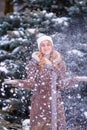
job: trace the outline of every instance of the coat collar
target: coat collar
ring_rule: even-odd
[[[62,60],[61,54],[59,52],[55,51],[54,52],[54,56],[55,54],[54,58],[55,57],[53,61],[56,65],[57,64],[61,62]],[[32,55],[32,58],[39,62],[40,61],[39,56],[39,51],[36,52],[35,51]],[[52,65],[51,61],[46,58],[45,59],[47,65]]]

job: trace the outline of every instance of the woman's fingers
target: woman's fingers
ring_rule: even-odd
[[[78,76],[74,77],[76,81],[82,81],[87,82],[87,76]]]
[[[17,84],[18,81],[17,80],[13,80],[5,79],[3,83],[4,84],[10,84],[14,85]]]

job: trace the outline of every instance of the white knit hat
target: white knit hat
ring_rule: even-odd
[[[53,46],[53,41],[51,37],[46,35],[42,35],[38,38],[37,39],[38,47],[40,50],[40,45],[42,41],[47,40],[49,40]]]

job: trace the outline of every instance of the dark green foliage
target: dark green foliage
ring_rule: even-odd
[[[19,5],[21,5],[21,8],[19,10],[21,11],[27,8],[29,8],[31,10],[39,10],[37,9],[41,10],[45,10],[49,12],[51,12],[51,11],[55,13],[56,13],[56,15],[60,16],[69,15],[73,15],[73,13],[78,12],[80,15],[82,12],[86,13],[87,11],[87,1],[83,0],[83,1],[76,0],[78,1],[72,0],[22,0],[22,2],[21,4],[19,0],[14,1]],[[78,11],[79,9],[79,13]]]

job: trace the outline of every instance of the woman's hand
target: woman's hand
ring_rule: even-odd
[[[18,80],[13,79],[15,80],[5,79],[4,80],[3,84],[7,84],[16,85],[18,82]]]
[[[73,78],[75,79],[75,80],[79,82],[82,81],[87,82],[87,76],[77,76]]]

